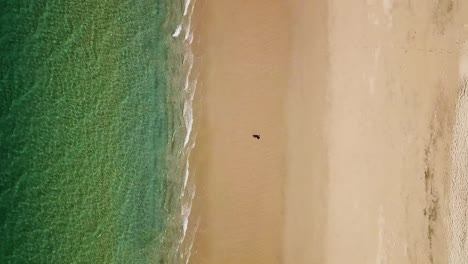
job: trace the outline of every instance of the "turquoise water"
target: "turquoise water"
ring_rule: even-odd
[[[183,3],[178,1],[152,0],[130,1],[102,0],[59,1],[45,0],[26,1],[14,0],[0,0],[1,23],[0,36],[1,79],[0,86],[0,263],[169,263],[177,261],[176,252],[181,230],[177,219],[181,182],[179,175],[184,135],[181,94],[183,45],[170,36],[182,14]]]

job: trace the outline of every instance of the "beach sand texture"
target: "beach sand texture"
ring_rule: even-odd
[[[223,1],[197,2],[200,15],[199,23],[199,37],[202,43],[197,54],[202,65],[197,96],[202,105],[199,115],[197,145],[194,150],[196,196],[195,205],[201,215],[193,249],[192,263],[281,263],[283,216],[283,190],[285,175],[285,154],[286,133],[284,103],[287,93],[289,61],[289,49],[288,21],[285,16],[286,5],[280,1]],[[259,141],[251,136],[259,133]],[[197,221],[195,212],[192,223]]]
[[[466,86],[468,75],[467,43],[468,37],[468,2],[451,0],[417,1],[396,0],[338,1],[324,0],[256,1],[198,0],[196,8],[198,15],[196,31],[198,38],[196,53],[200,68],[196,125],[198,133],[192,167],[196,187],[195,210],[191,222],[198,227],[190,263],[295,263],[378,263],[467,263],[466,222],[468,188],[467,131],[468,116]],[[251,134],[261,134],[259,141]]]

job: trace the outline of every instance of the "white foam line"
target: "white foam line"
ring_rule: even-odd
[[[184,40],[189,40],[189,42],[190,44],[193,42],[188,39],[191,32],[191,21],[195,4],[194,2],[191,6],[191,0],[185,0],[184,4],[183,17],[186,17],[188,13],[189,14],[187,28],[186,26],[185,32],[185,36]],[[183,21],[184,19],[182,17],[182,21],[177,27],[172,35],[172,37],[179,37],[181,32],[183,28]],[[189,7],[190,9],[190,14],[189,11]]]
[[[191,32],[192,15],[193,15],[195,4],[195,2],[194,2],[191,7],[189,16],[188,21],[187,27],[185,33],[185,38],[183,39],[188,40]]]
[[[192,31],[189,35],[189,36],[188,40],[187,40],[189,44],[192,44],[193,42],[193,33]]]
[[[184,90],[188,90],[189,86],[190,77],[193,66],[193,54],[190,50],[184,59],[184,64],[188,59],[189,67],[189,68],[186,75],[184,87]]]
[[[193,111],[190,103],[186,102],[184,104],[184,114],[186,130],[187,130],[186,135],[184,139],[184,146],[185,148],[188,144],[189,143],[193,125]]]
[[[184,146],[185,146],[189,143],[191,136],[192,129],[193,125],[193,119],[194,118],[190,117],[188,118],[187,119],[187,132],[186,136],[184,140]],[[192,111],[191,109],[190,111]]]
[[[194,244],[195,236],[196,233],[198,229],[199,225],[199,221],[197,221],[197,223],[195,227],[193,232],[194,234],[190,243],[188,253],[186,257],[186,262],[184,263],[188,264],[189,261],[191,256],[193,244]]]
[[[189,161],[189,154],[186,160],[186,163],[184,177],[184,183],[181,196],[183,196],[187,186],[189,173],[190,162]]]
[[[179,249],[183,244],[185,240],[187,233],[188,228],[189,220],[191,213],[193,202],[194,197],[195,193],[195,189],[192,190],[190,199],[187,203],[182,206],[181,210],[181,214],[183,218],[183,222],[182,226],[183,230],[182,236],[177,246],[176,253]],[[190,257],[190,254],[193,243],[193,240],[192,240],[189,247],[189,253],[187,258],[186,256],[186,263]],[[183,259],[184,255],[184,252],[181,252],[180,255]],[[198,224],[195,230],[195,232],[198,227]]]
[[[192,191],[191,196],[189,203],[183,206],[182,209],[183,222],[183,236],[181,241],[183,241],[185,238],[188,227],[189,219],[190,216],[193,203],[194,195],[195,191]]]
[[[184,90],[188,93],[189,97],[185,100],[184,105],[183,112],[187,134],[184,140],[184,147],[186,147],[189,142],[193,124],[193,109],[192,102],[194,98],[194,93],[196,89],[197,81],[196,79],[191,85],[190,78],[193,67],[193,55],[191,50],[184,59],[184,62],[187,62],[189,65],[188,71],[185,79]]]
[[[196,77],[192,82],[192,73],[194,60],[194,56],[191,47],[193,40],[193,34],[191,31],[191,24],[192,16],[194,11],[195,1],[185,0],[184,9],[183,13],[184,17],[182,20],[187,23],[181,23],[172,36],[179,36],[183,30],[186,33],[183,40],[186,47],[186,53],[184,57],[183,66],[186,71],[183,90],[185,94],[184,95],[183,118],[184,118],[186,130],[185,129],[184,147],[183,151],[186,154],[182,156],[187,159],[183,176],[183,184],[181,192],[180,199],[182,201],[181,212],[181,223],[182,233],[176,250],[181,258],[185,259],[186,264],[189,261],[193,244],[193,238],[189,245],[187,244],[186,239],[189,226],[189,222],[195,193],[195,187],[193,184],[189,184],[190,170],[190,154],[195,145],[195,141],[190,144],[193,125],[193,102],[198,81]],[[198,224],[196,225],[194,233],[198,228]],[[186,250],[188,246],[188,253]]]
[[[186,16],[187,15],[189,6],[191,2],[191,0],[185,0],[184,7],[183,16]]]
[[[184,102],[184,108],[183,113],[185,121],[186,131],[186,135],[184,141],[184,147],[186,147],[190,141],[193,125],[193,102],[196,88],[197,80],[195,80],[194,83],[193,89],[191,89],[190,96],[190,98]]]
[[[178,37],[180,34],[182,30],[182,26],[183,25],[179,24],[176,29],[172,35],[172,37]]]

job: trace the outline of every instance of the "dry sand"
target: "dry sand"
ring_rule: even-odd
[[[322,0],[258,1],[199,0],[196,9],[198,13],[197,32],[200,44],[197,48],[198,62],[201,66],[198,93],[198,135],[194,158],[197,192],[192,223],[199,223],[190,263],[288,264],[323,263],[378,263],[468,263],[467,223],[468,176],[467,167],[467,98],[462,79],[468,77],[468,53],[464,46],[468,37],[468,1],[437,0],[329,1]],[[256,133],[262,135],[259,141],[250,136]]]
[[[436,1],[370,1],[357,3],[334,1],[329,5],[329,41],[330,63],[328,93],[329,98],[328,135],[328,158],[329,164],[328,207],[326,241],[326,263],[447,263],[448,254],[449,185],[451,174],[451,147],[456,102],[460,92],[459,63],[461,38],[466,37],[465,27],[468,2]]]

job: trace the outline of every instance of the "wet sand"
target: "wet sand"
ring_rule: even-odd
[[[201,68],[196,101],[201,102],[197,123],[198,127],[197,145],[194,150],[196,196],[194,221],[200,220],[193,248],[191,263],[241,263],[272,264],[281,262],[285,167],[286,132],[284,104],[287,95],[289,60],[289,35],[285,7],[282,1],[263,0],[259,1],[240,1],[218,0],[197,3],[198,16],[197,27],[200,44],[196,51]],[[260,135],[260,139],[253,138],[254,133]]]
[[[287,106],[285,110],[287,114],[288,138],[286,157],[287,161],[287,173],[285,179],[285,205],[283,243],[283,263],[325,263],[325,235],[327,223],[328,185],[329,166],[327,140],[328,136],[327,129],[328,108],[327,95],[329,60],[328,41],[328,2],[323,0],[303,1],[290,1],[291,33],[292,49],[289,80]]]
[[[465,240],[468,185],[467,172],[466,86],[462,80],[468,76],[468,54],[464,48],[468,39],[468,2],[444,0],[434,1],[298,1],[208,1],[197,3],[199,46],[196,53],[201,66],[198,93],[197,146],[194,151],[194,174],[197,191],[193,221],[199,224],[193,248],[191,263],[436,263],[465,263],[468,256]],[[251,134],[261,134],[261,140],[252,139]]]

